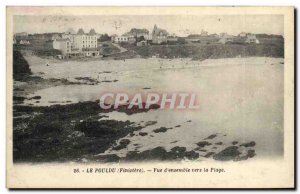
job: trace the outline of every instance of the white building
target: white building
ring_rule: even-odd
[[[249,34],[248,36],[247,34],[246,41],[244,42],[249,43],[259,44],[260,43],[258,39],[257,39],[255,35],[251,34]]]
[[[114,35],[110,38],[112,38],[112,42],[117,43],[134,43],[136,41],[134,37],[135,36],[129,35],[124,35],[120,36],[116,35]]]
[[[71,53],[71,42],[68,38],[65,38],[61,39],[55,39],[53,42],[53,48],[61,51],[63,53],[61,54],[65,56]]]
[[[67,55],[68,54],[70,56],[75,55],[75,56],[79,55],[88,56],[96,56],[100,55],[100,52],[98,46],[97,38],[97,34],[94,29],[90,29],[89,33],[85,33],[83,29],[81,27],[75,35],[74,31],[70,28],[66,33],[62,34],[62,39],[57,41],[65,41],[66,44],[70,43],[70,47],[69,45],[70,50],[66,52],[65,51],[64,47],[60,46],[58,50],[62,49],[63,55]],[[57,47],[58,42],[54,43],[53,41],[53,48],[55,43]]]

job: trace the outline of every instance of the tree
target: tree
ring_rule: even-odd
[[[100,42],[109,41],[111,40],[111,38],[108,34],[104,33],[106,34],[101,35],[99,39]]]

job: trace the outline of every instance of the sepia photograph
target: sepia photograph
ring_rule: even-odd
[[[217,7],[140,7],[7,7],[7,77],[7,97],[8,179],[9,187],[44,188],[68,187],[109,188],[144,188],[148,187],[163,188],[213,188],[214,176],[219,175],[215,183],[215,188],[289,188],[294,186],[294,125],[293,109],[294,103],[294,41],[293,7],[235,7],[229,8]],[[124,172],[129,180],[131,174],[153,176],[157,173],[164,174],[171,180],[172,176],[179,177],[178,181],[185,179],[194,179],[190,185],[183,180],[181,184],[145,183],[141,184],[127,183]],[[85,178],[86,173],[102,181],[82,182],[76,186],[71,180],[64,180],[65,176]],[[60,185],[43,178],[50,169],[59,170],[61,174]],[[247,175],[262,178],[246,185],[236,178],[245,168]],[[113,175],[123,180],[113,185],[105,182],[99,174]],[[207,183],[197,184],[197,177],[206,174]],[[227,177],[235,176],[231,183],[222,182],[221,175]],[[275,173],[279,165],[283,170]],[[64,171],[64,165],[72,168]]]

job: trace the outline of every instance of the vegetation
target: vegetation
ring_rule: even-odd
[[[20,51],[13,51],[13,76],[16,80],[20,80],[23,77],[27,75],[31,74],[31,70],[30,70],[28,62],[27,62],[23,56]]]

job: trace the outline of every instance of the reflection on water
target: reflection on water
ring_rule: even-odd
[[[197,94],[199,98],[200,109],[184,111],[174,110],[152,110],[146,113],[135,114],[129,116],[124,113],[113,112],[107,113],[108,119],[129,120],[138,123],[150,121],[157,121],[157,123],[143,128],[141,132],[147,132],[147,136],[138,135],[131,137],[127,137],[131,142],[125,150],[107,150],[107,153],[114,153],[122,155],[135,149],[133,144],[139,144],[139,151],[145,150],[161,146],[169,149],[175,146],[183,146],[190,150],[196,148],[195,144],[209,135],[217,133],[219,137],[214,141],[221,141],[225,144],[229,144],[233,141],[245,142],[254,140],[257,144],[256,149],[258,157],[282,156],[283,152],[283,59],[261,58],[243,58],[208,60],[200,62],[187,59],[132,59],[124,61],[115,60],[107,61],[79,62],[66,62],[47,65],[41,64],[35,64],[30,67],[35,74],[43,72],[42,77],[49,78],[65,78],[69,80],[78,82],[78,77],[89,77],[100,82],[94,85],[83,84],[59,86],[40,90],[29,96],[41,96],[39,103],[35,104],[34,100],[26,100],[25,105],[30,103],[40,106],[46,106],[54,104],[74,103],[80,101],[98,100],[102,92],[124,92],[131,94],[138,92],[192,92]],[[163,133],[154,133],[153,130],[161,127],[173,128]],[[112,80],[118,80],[115,82],[108,82]],[[83,79],[79,82],[85,83]]]

